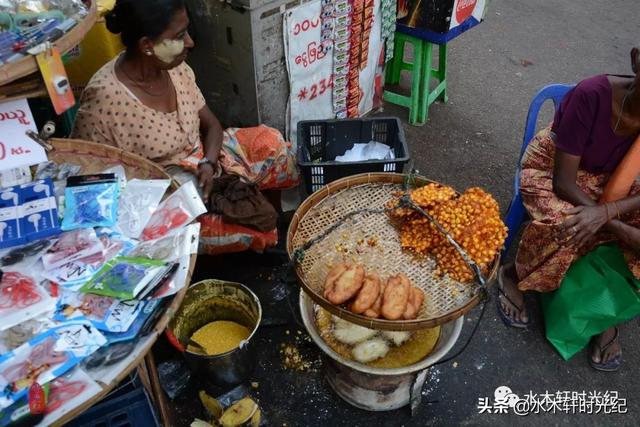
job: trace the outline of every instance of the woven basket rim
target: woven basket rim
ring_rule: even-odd
[[[299,263],[295,263],[295,272],[302,289],[311,297],[314,302],[333,314],[350,322],[373,329],[388,330],[403,330],[408,331],[434,327],[454,320],[466,314],[481,301],[483,294],[479,291],[464,304],[458,308],[438,317],[426,318],[420,318],[412,320],[397,320],[375,319],[356,314],[344,308],[333,304],[327,300],[308,283]],[[294,215],[287,232],[286,247],[289,259],[293,261],[294,255],[293,240],[299,225],[307,213],[315,206],[327,198],[349,188],[362,185],[375,183],[402,184],[407,176],[406,174],[378,172],[354,175],[336,180],[313,193],[299,206]],[[500,264],[500,253],[498,253],[486,278],[487,285],[495,278]],[[425,185],[429,183],[443,184],[425,177],[416,175],[415,180],[420,184]]]

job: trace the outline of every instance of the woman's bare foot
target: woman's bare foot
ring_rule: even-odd
[[[594,338],[594,345],[592,345],[591,359],[596,364],[606,364],[612,361],[617,357],[621,356],[621,346],[618,337],[618,332],[616,327],[611,327],[599,335]]]
[[[524,294],[517,287],[517,276],[514,264],[510,264],[503,267],[500,272],[500,280],[502,292],[499,293],[499,303],[504,314],[515,323],[522,324],[527,324],[529,321],[528,315],[524,301]]]

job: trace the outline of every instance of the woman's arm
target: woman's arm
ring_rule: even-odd
[[[556,149],[553,176],[553,190],[556,195],[562,199],[576,206],[594,206],[598,203],[591,198],[579,188],[576,183],[578,170],[581,157],[565,153]]]
[[[220,122],[206,104],[199,112],[201,134],[203,135],[203,141],[205,156],[213,165],[217,164],[220,151],[222,146],[223,136],[223,130]]]

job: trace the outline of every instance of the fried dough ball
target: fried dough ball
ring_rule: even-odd
[[[411,286],[409,279],[403,273],[397,274],[399,275],[392,276],[388,279],[383,298],[382,300],[381,313],[383,317],[389,320],[396,320],[401,318],[405,312],[409,297]]]
[[[330,271],[325,281],[324,296],[329,301],[334,304],[341,304],[347,301],[357,294],[362,287],[365,273],[363,265],[351,265],[339,264]]]
[[[375,318],[379,318],[380,316],[382,301],[386,287],[386,283],[382,280],[380,283],[380,290],[378,296],[375,301],[373,305],[363,313],[365,317]]]
[[[351,306],[351,311],[357,314],[361,314],[374,305],[380,293],[380,279],[376,273],[365,274],[364,283]]]
[[[421,308],[424,301],[424,292],[420,289],[415,287],[411,287],[410,294],[406,309],[402,316],[406,320],[412,320],[416,318]]]

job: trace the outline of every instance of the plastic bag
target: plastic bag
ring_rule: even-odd
[[[15,349],[23,344],[35,336],[55,325],[51,319],[52,315],[44,314],[40,316],[23,322],[1,332],[0,333],[0,355]]]
[[[0,283],[0,320],[0,329],[5,329],[10,328],[25,321],[41,315],[52,310],[55,306],[55,301],[38,282],[38,280],[33,277],[16,272],[7,272],[2,275],[2,279]]]
[[[121,301],[114,298],[90,294],[86,294],[75,292],[68,290],[63,290],[56,306],[56,311],[54,315],[54,320],[62,322],[69,320],[85,319],[91,321],[99,330],[104,331],[121,333],[127,331],[141,312],[144,304],[136,300],[126,301]]]
[[[193,253],[197,253],[197,246],[200,227],[200,224],[195,223],[159,239],[146,241],[141,243],[133,249],[129,255],[133,257],[139,257],[167,261],[173,261],[178,259],[185,255],[189,255]]]
[[[46,178],[50,178],[53,180],[65,180],[70,177],[78,175],[82,169],[81,166],[69,163],[58,164],[52,161],[49,161],[38,164],[35,174],[35,180],[41,180]]]
[[[160,238],[166,235],[172,230],[179,228],[189,223],[199,216],[206,212],[206,208],[193,182],[189,181],[181,186],[178,190],[165,199],[151,217],[142,233],[142,240],[151,240]]]
[[[104,336],[94,327],[90,323],[82,321],[72,321],[48,330],[30,340],[13,351],[3,354],[0,358],[0,408],[6,408],[26,394],[30,386],[35,382],[45,384],[67,372],[107,342]]]
[[[587,345],[591,337],[599,334],[611,327],[640,315],[640,297],[638,293],[640,281],[635,278],[627,266],[622,252],[617,244],[606,244],[598,247],[591,252],[577,260],[570,268],[564,278],[559,289],[553,292],[541,294],[541,301],[544,314],[547,338],[566,361]]]
[[[104,255],[104,246],[96,234],[93,228],[70,231],[62,234],[58,240],[43,254],[42,259],[44,267],[47,271],[63,265],[99,253]]]
[[[106,262],[120,255],[127,255],[135,246],[135,241],[127,238],[109,229],[97,229],[97,235],[104,247],[104,251],[67,263],[59,267],[43,272],[43,277],[67,289],[76,291],[97,273]]]
[[[42,258],[42,256],[50,247],[55,241],[54,239],[45,239],[33,242],[32,242],[25,245],[13,248],[0,252],[0,268],[3,272],[12,271],[27,271]]]
[[[14,1],[10,0],[0,0],[0,12],[13,13],[17,12],[16,11],[16,5]]]
[[[64,217],[62,223],[62,229],[66,231],[80,228],[95,227],[111,227],[115,226],[117,219],[119,187],[115,175],[111,174],[72,177],[67,180],[67,186],[65,190],[65,204]]]
[[[133,299],[146,288],[155,286],[162,279],[164,275],[171,267],[171,265],[161,261],[136,258],[121,257],[118,257],[106,263],[104,267],[88,282],[81,289],[82,292],[114,297],[124,300]]]
[[[126,186],[120,198],[117,228],[125,235],[132,238],[138,238],[151,217],[158,207],[171,181],[169,180],[146,180],[132,179]]]
[[[114,174],[118,182],[120,191],[124,190],[127,185],[126,171],[123,166],[118,164],[101,172],[101,174]]]

